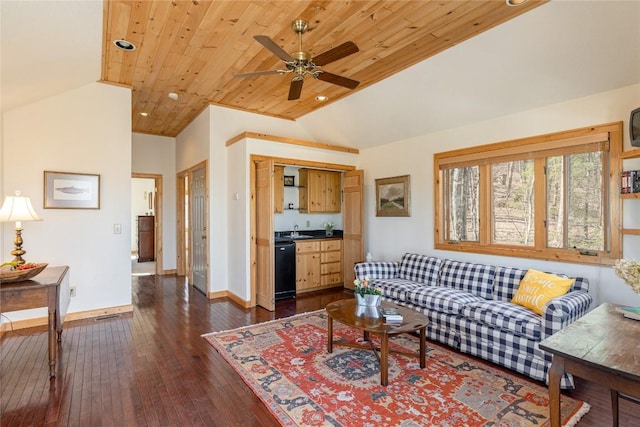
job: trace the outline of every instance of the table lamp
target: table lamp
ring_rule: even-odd
[[[16,191],[14,196],[7,196],[0,210],[0,222],[15,222],[15,230],[16,236],[14,240],[14,250],[10,253],[15,257],[12,262],[19,264],[25,264],[25,260],[21,257],[27,252],[21,248],[23,243],[21,234],[22,230],[22,221],[38,221],[42,220],[35,211],[32,206],[29,197],[20,196],[20,191]]]

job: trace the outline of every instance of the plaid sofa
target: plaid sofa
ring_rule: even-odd
[[[552,355],[539,349],[538,345],[541,340],[560,330],[587,313],[592,302],[587,279],[578,277],[568,293],[549,302],[545,307],[541,316],[523,307],[510,302],[527,270],[523,269],[471,263],[408,253],[402,257],[401,262],[362,262],[354,265],[356,279],[370,278],[372,285],[383,290],[383,299],[423,312],[429,319],[427,338],[448,345],[462,352],[476,356],[508,368],[540,381],[547,381]],[[574,388],[573,378],[566,373],[561,382],[562,388]]]

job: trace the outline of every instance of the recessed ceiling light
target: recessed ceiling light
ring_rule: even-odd
[[[319,102],[324,102],[328,100],[328,98],[329,97],[320,95],[315,97],[315,100]]]
[[[139,115],[143,117],[148,117],[149,115],[149,113],[145,112],[140,112]]]
[[[505,0],[507,5],[510,6],[519,6],[527,2],[529,0]]]
[[[126,51],[132,51],[136,49],[136,47],[133,43],[128,41],[124,39],[113,40],[114,45],[119,48]]]

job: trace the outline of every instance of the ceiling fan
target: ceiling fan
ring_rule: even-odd
[[[288,100],[296,100],[300,97],[305,76],[309,75],[316,79],[351,89],[355,88],[359,85],[358,81],[324,71],[320,67],[360,51],[351,40],[313,57],[309,52],[302,50],[302,36],[308,29],[308,22],[299,18],[291,24],[292,30],[298,34],[298,50],[290,55],[268,36],[262,35],[253,36],[256,40],[284,62],[286,69],[253,72],[233,75],[241,78],[277,74],[281,75],[293,73],[294,75],[290,85]]]

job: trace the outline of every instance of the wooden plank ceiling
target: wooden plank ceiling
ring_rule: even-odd
[[[547,0],[531,0],[517,7],[507,6],[503,0],[377,1],[300,0],[184,1],[155,0],[151,1],[106,0],[104,13],[102,81],[132,87],[132,131],[176,137],[209,103],[294,120],[325,105],[314,99],[323,94],[332,102],[371,85],[431,56],[542,4]],[[297,51],[297,37],[290,24],[300,18],[309,21],[309,29],[303,36],[303,50],[316,56],[346,41],[353,41],[360,48],[358,52],[323,66],[325,71],[360,81],[355,91],[306,76],[300,99],[287,101],[291,75],[269,75],[251,78],[236,78],[233,74],[285,68],[282,61],[254,39],[254,35],[267,35],[288,53]],[[137,46],[136,50],[124,51],[115,47],[112,41],[124,38]],[[170,91],[179,94],[178,101],[168,98]]]

